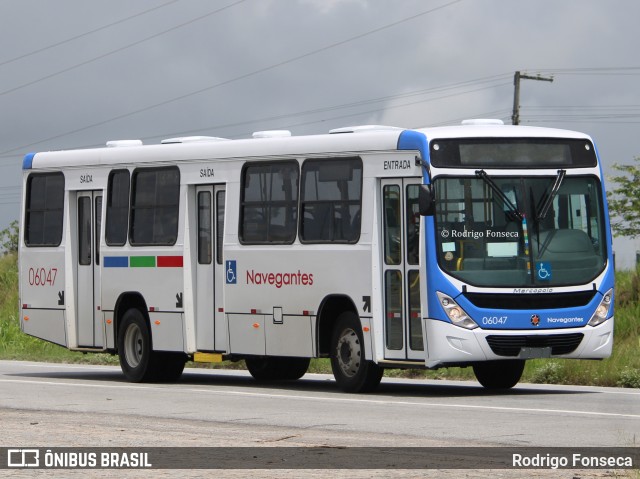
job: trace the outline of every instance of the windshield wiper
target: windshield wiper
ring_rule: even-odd
[[[515,215],[518,219],[522,220],[523,216],[512,202],[499,187],[484,170],[478,170],[474,173],[483,180],[494,192],[502,201],[507,208],[511,214]]]
[[[559,190],[566,173],[566,170],[561,169],[557,171],[557,175],[554,183],[550,193],[546,198],[543,203],[541,207],[537,206],[536,209],[540,212],[537,216],[537,220],[539,221],[545,218]]]

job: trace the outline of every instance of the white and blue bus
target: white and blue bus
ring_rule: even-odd
[[[258,380],[296,380],[305,374],[311,358],[329,357],[338,386],[349,393],[374,390],[387,368],[472,367],[479,382],[487,388],[510,388],[519,382],[526,360],[534,358],[601,359],[611,355],[613,340],[613,267],[610,228],[602,172],[594,142],[585,134],[562,130],[503,125],[500,121],[474,120],[459,126],[410,130],[372,125],[333,130],[327,135],[295,136],[283,130],[256,132],[251,139],[229,140],[213,137],[172,138],[150,146],[136,140],[109,141],[106,148],[33,153],[24,158],[20,253],[21,328],[26,333],[77,351],[117,353],[124,375],[131,381],[178,380],[187,361],[244,360],[250,373]]]

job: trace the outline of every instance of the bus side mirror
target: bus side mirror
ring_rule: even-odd
[[[432,184],[424,184],[420,185],[418,198],[419,212],[420,216],[432,216],[435,211],[435,192]]]

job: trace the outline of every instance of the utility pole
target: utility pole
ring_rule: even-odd
[[[533,76],[521,73],[520,71],[516,71],[514,77],[514,97],[512,119],[512,125],[518,125],[520,121],[519,115],[520,105],[520,79],[527,79],[541,81],[545,81],[552,82],[554,77],[543,77],[540,75]]]

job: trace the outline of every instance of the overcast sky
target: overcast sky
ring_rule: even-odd
[[[294,135],[320,133],[336,127],[359,124],[386,124],[408,128],[459,123],[463,118],[492,117],[510,123],[515,70],[554,78],[552,83],[523,79],[521,87],[521,124],[581,130],[594,137],[607,172],[612,163],[629,163],[640,154],[640,57],[638,35],[640,2],[633,0],[55,0],[0,0],[0,230],[18,217],[22,157],[28,152],[96,146],[115,139],[140,139],[151,144],[172,136],[205,135],[240,138],[263,129],[290,129]],[[616,243],[620,264],[630,263],[640,242]]]

